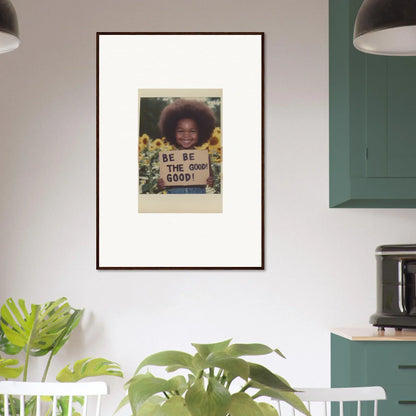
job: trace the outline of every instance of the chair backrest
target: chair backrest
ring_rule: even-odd
[[[347,415],[372,415],[377,416],[378,412],[378,400],[386,400],[386,392],[381,386],[372,386],[370,387],[327,388],[297,388],[298,392],[296,394],[305,404],[312,416],[319,415],[338,415],[342,416]],[[278,400],[278,407],[279,415],[289,414],[290,409]],[[293,416],[302,414],[291,407],[290,412]],[[331,403],[339,403],[331,406],[332,412],[330,413],[328,408]],[[364,412],[362,408],[363,402],[367,404]],[[346,403],[355,402],[355,404],[349,405]],[[373,402],[369,406],[368,402]],[[347,404],[347,408],[343,405]]]
[[[92,410],[95,406],[95,416],[99,416],[101,409],[101,396],[108,394],[108,385],[104,382],[65,383],[51,382],[25,382],[3,381],[0,384],[0,399],[4,397],[4,416],[24,415],[24,408],[30,406],[35,411],[31,415],[41,416],[42,412],[42,402],[47,403],[47,414],[53,416],[72,416],[73,410],[73,406],[77,405],[82,407],[82,416],[87,416],[87,412]]]

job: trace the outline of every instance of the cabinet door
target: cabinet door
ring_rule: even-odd
[[[416,57],[386,57],[366,55],[366,83],[368,98],[366,104],[366,177],[412,178],[416,177]]]
[[[352,36],[355,17],[362,0],[330,0],[330,87],[330,207],[416,207],[416,57],[389,57],[369,55],[358,51],[352,46]]]

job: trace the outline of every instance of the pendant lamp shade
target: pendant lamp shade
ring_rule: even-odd
[[[10,0],[0,0],[0,53],[3,53],[11,51],[15,49],[19,46],[20,42],[18,31],[18,25],[16,13],[13,5]]]
[[[372,54],[385,55],[396,55],[401,56],[416,55],[416,0],[364,0],[358,13],[356,18],[354,30],[354,46],[360,51]]]

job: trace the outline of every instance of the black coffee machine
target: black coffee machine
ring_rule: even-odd
[[[416,328],[416,244],[412,245],[384,245],[376,248],[377,273],[377,312],[370,317],[370,323],[383,329],[386,327],[391,327],[399,329],[404,328]]]

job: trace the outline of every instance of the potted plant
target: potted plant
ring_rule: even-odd
[[[117,411],[129,402],[134,416],[278,416],[276,409],[270,404],[258,401],[261,397],[278,399],[286,402],[304,414],[309,415],[308,411],[293,389],[285,379],[259,364],[244,360],[242,356],[256,356],[275,353],[284,358],[283,354],[278,349],[274,349],[262,344],[231,344],[231,340],[210,344],[192,344],[197,352],[193,355],[180,351],[164,351],[149,356],[140,363],[132,379],[125,384],[129,394],[121,401]],[[179,371],[181,374],[168,378],[158,378],[149,372],[141,373],[146,366],[164,366],[167,373]],[[238,380],[241,385],[236,389]]]

